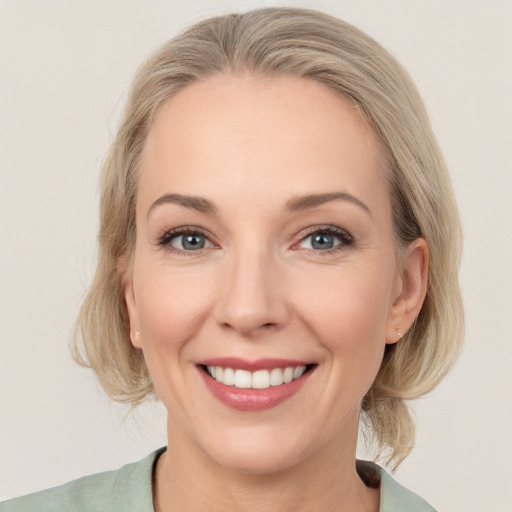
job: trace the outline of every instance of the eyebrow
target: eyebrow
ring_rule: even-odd
[[[299,212],[320,206],[327,202],[335,200],[341,200],[350,202],[358,206],[371,216],[371,212],[368,206],[356,197],[346,192],[331,192],[333,193],[314,194],[296,197],[289,200],[286,205],[287,210],[295,212]]]
[[[346,192],[334,192],[330,193],[314,194],[294,197],[287,201],[285,209],[292,212],[300,212],[323,205],[325,203],[336,200],[342,200],[350,202],[360,207],[371,216],[371,212],[367,205],[354,196]],[[165,194],[153,202],[148,211],[148,216],[155,207],[164,204],[177,204],[203,213],[214,214],[218,211],[215,205],[210,201],[202,197],[192,196],[177,194]]]
[[[217,209],[213,203],[205,198],[178,194],[165,194],[153,202],[148,211],[148,217],[152,210],[158,206],[164,204],[177,204],[192,209],[196,210],[202,213],[213,214],[217,212]]]

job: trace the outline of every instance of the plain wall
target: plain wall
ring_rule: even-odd
[[[336,0],[285,2],[244,1],[84,0],[0,0],[0,498],[8,498],[61,483],[85,474],[118,467],[166,443],[164,416],[160,404],[147,404],[134,415],[107,399],[92,374],[74,364],[67,349],[79,305],[94,270],[99,170],[115,128],[126,92],[136,67],[157,46],[189,24],[213,14],[266,5],[290,5],[316,7],[361,27],[391,51],[408,69],[420,89],[451,172],[465,232],[461,277],[468,327],[462,357],[448,378],[431,396],[412,404],[417,417],[417,446],[395,477],[444,512],[511,512],[512,446],[512,264],[512,98],[512,5],[511,1],[431,0]]]

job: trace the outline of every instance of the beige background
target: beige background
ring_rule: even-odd
[[[262,1],[94,0],[0,0],[0,499],[52,486],[88,473],[113,468],[136,459],[165,443],[163,414],[159,405],[144,406],[138,414],[126,417],[126,410],[107,401],[92,374],[75,366],[66,349],[79,303],[94,269],[98,173],[134,69],[149,52],[185,26],[209,15],[275,3]],[[512,263],[512,98],[512,2],[503,0],[349,0],[281,2],[279,4],[317,7],[363,28],[394,53],[413,75],[425,100],[453,177],[465,231],[465,250],[461,276],[467,315],[467,336],[462,358],[447,380],[431,397],[413,404],[418,418],[417,448],[397,473],[397,478],[444,512],[511,512],[512,450]]]

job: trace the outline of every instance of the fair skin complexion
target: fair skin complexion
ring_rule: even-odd
[[[326,87],[303,78],[221,75],[188,85],[163,106],[149,132],[141,159],[137,204],[137,240],[132,266],[125,287],[133,346],[142,349],[157,392],[168,411],[168,450],[159,459],[155,473],[154,498],[156,511],[378,511],[379,491],[365,487],[354,469],[360,403],[376,376],[386,344],[398,342],[397,329],[406,332],[418,314],[425,294],[428,250],[421,238],[409,247],[404,268],[399,268],[394,251],[390,198],[376,135],[351,103]],[[199,361],[232,356],[248,361],[266,358],[304,361],[309,365],[302,388],[282,402],[263,410],[237,410],[218,399],[205,384],[209,378]]]

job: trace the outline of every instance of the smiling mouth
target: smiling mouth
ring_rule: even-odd
[[[255,371],[218,366],[208,365],[200,365],[203,371],[212,379],[223,385],[241,389],[251,389],[260,390],[267,389],[271,387],[278,387],[299,379],[305,374],[313,370],[318,365],[314,364],[296,366],[287,366],[283,368],[260,369]]]

